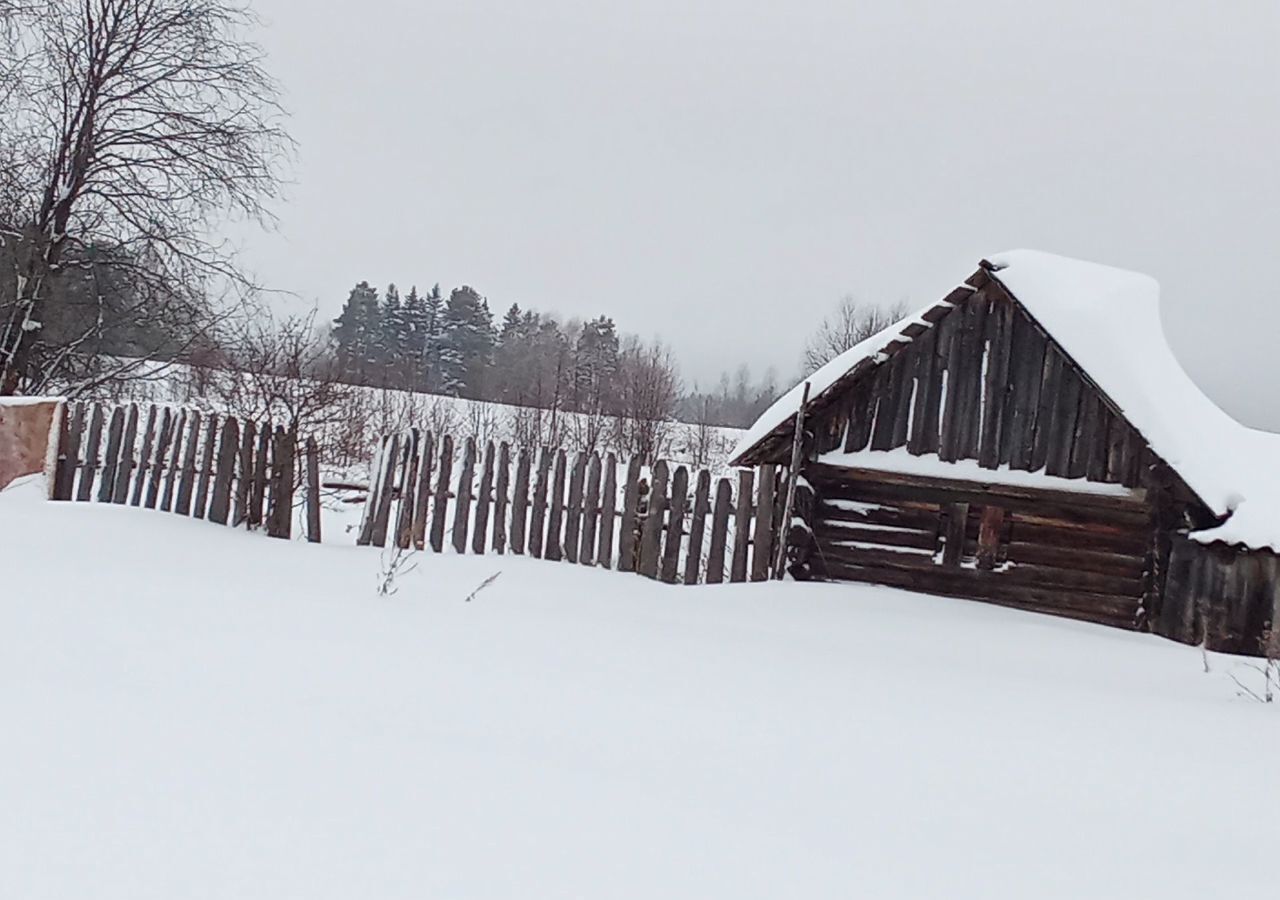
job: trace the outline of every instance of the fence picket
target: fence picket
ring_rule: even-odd
[[[643,518],[640,540],[638,571],[642,576],[654,579],[658,578],[661,550],[661,544],[668,485],[668,467],[665,461],[659,460],[654,466],[652,472],[652,482],[648,495],[647,509]]]
[[[625,572],[636,571],[637,527],[638,519],[640,458],[634,457],[629,461],[624,489],[623,507],[620,521],[618,541],[619,549],[618,570]]]
[[[264,419],[257,437],[257,443],[254,455],[254,465],[251,481],[247,514],[250,527],[262,527],[267,490],[268,473],[272,441],[274,429],[270,419]]]
[[[404,446],[402,450],[402,435],[398,433],[392,435],[379,481],[377,494],[369,497],[375,504],[370,510],[369,542],[376,547],[385,547],[391,508],[397,484],[397,479],[401,476],[404,451],[408,449],[408,440],[404,440]]]
[[[667,505],[669,512],[667,519],[665,543],[661,563],[661,579],[668,583],[676,583],[683,538],[683,521],[688,495],[688,472],[686,467],[682,465],[677,468],[671,483],[670,499]]]
[[[686,561],[683,580],[686,585],[697,584],[701,568],[701,553],[709,504],[710,473],[705,469],[698,472],[695,494],[695,498],[689,532]]]
[[[706,584],[721,584],[724,577],[724,568],[728,523],[730,515],[732,489],[728,478],[719,478],[717,486],[708,557]]]
[[[102,407],[95,404],[92,411],[88,437],[85,446],[85,460],[76,493],[76,501],[88,501],[92,495],[92,489],[98,465],[101,436],[103,427],[104,413]]]
[[[239,445],[239,431],[236,418],[227,417],[223,424],[220,443],[217,456],[217,466],[213,481],[213,487],[207,515],[209,521],[219,524],[227,524],[231,494],[231,487]]]
[[[187,425],[187,411],[183,409],[182,414],[175,416],[165,409],[165,419],[160,426],[160,443],[164,451],[156,451],[156,466],[150,482],[147,486],[147,510],[154,510],[156,503],[154,493],[161,489],[160,476],[164,475],[164,494],[161,498],[160,507],[165,513],[173,509],[173,490],[178,478],[178,470],[182,462],[182,438]],[[165,433],[164,421],[169,423],[169,434]],[[163,473],[160,468],[161,461],[165,463]]]
[[[528,553],[535,558],[543,558],[543,536],[548,490],[548,482],[551,468],[552,454],[547,448],[542,448],[539,455],[539,460],[528,534]]]
[[[242,432],[238,458],[237,475],[235,483],[234,504],[231,521],[234,526],[238,527],[242,524],[248,525],[249,508],[254,462],[253,455],[256,435],[254,422],[246,421]]]
[[[750,527],[753,510],[753,497],[754,471],[747,469],[739,472],[738,496],[734,519],[734,545],[730,576],[730,582],[742,582],[746,580],[750,542]]]
[[[204,444],[197,481],[192,513],[195,518],[204,519],[206,511],[210,480],[212,476],[215,449],[218,433],[218,415],[211,414],[206,425]]]
[[[554,473],[550,501],[544,557],[549,560],[558,561],[563,558],[562,527],[564,508],[564,496],[566,469],[566,457],[564,449],[556,450]]]
[[[61,447],[59,464],[55,480],[54,499],[68,501],[72,499],[75,476],[80,466],[79,456],[87,408],[83,402],[77,402],[70,416],[65,417],[66,429],[60,443]]]
[[[522,447],[518,454],[517,468],[512,503],[510,537],[511,551],[516,554],[525,554],[529,482],[531,464],[529,452]]]
[[[493,470],[495,458],[495,448],[491,441],[486,444],[483,461],[482,472],[476,504],[475,524],[472,541],[472,552],[481,555],[485,554],[488,535],[489,518],[493,489]]]
[[[614,530],[616,499],[616,476],[617,462],[615,454],[609,452],[604,463],[604,483],[602,489],[599,529],[599,547],[596,557],[596,563],[606,569],[611,568],[614,542]]]
[[[440,469],[434,499],[430,529],[430,544],[433,551],[439,553],[443,551],[445,523],[445,516],[447,511],[453,456],[453,436],[445,435],[441,438]]]
[[[270,480],[270,491],[268,521],[268,536],[288,539],[291,535],[292,527],[292,497],[294,470],[295,440],[293,433],[285,430],[283,426],[276,426],[272,443],[272,472]]]
[[[136,438],[139,414],[137,405],[130,403],[126,417],[126,422],[122,434],[114,487],[111,496],[111,502],[118,504],[125,504],[129,495],[129,489],[135,465],[133,454]]]
[[[319,453],[314,437],[308,436],[306,443],[307,473],[307,488],[306,497],[307,519],[307,541],[314,543],[320,543],[321,537],[320,480],[319,475]]]
[[[593,565],[596,555],[596,535],[597,523],[600,511],[599,498],[601,475],[601,462],[597,453],[591,453],[587,469],[585,491],[582,501],[582,520],[581,537],[578,553],[578,562],[584,565]]]
[[[124,410],[117,406],[112,413],[108,429],[107,446],[103,462],[102,479],[99,487],[98,502],[111,502],[113,497],[119,456],[120,445],[124,424]]]
[[[161,416],[161,421],[150,476],[145,495],[144,504],[146,509],[155,509],[160,499],[162,483],[168,482],[163,491],[166,499],[164,510],[168,511],[172,493],[173,475],[179,455],[179,444],[174,441],[174,417],[170,410],[165,408]],[[169,460],[170,449],[173,445],[173,462]]]
[[[140,450],[140,459],[130,498],[130,505],[136,507],[140,505],[143,498],[143,493],[151,463],[153,447],[156,435],[155,429],[157,410],[154,404],[148,406],[148,413],[145,422],[143,443]]]
[[[751,581],[764,581],[770,576],[772,565],[772,539],[774,527],[774,503],[776,484],[776,467],[772,463],[761,466],[757,489],[758,493],[755,516],[752,554]]]
[[[428,431],[423,434],[420,450],[420,469],[417,489],[411,538],[413,547],[418,550],[426,549],[426,533],[431,495],[431,478],[434,467],[434,440],[432,432]]]
[[[494,522],[492,540],[492,549],[499,554],[505,554],[507,533],[507,517],[510,465],[510,448],[506,442],[501,442],[498,453],[496,494],[494,509]]]
[[[179,514],[189,515],[196,468],[196,462],[201,422],[201,413],[193,412],[187,422],[188,433],[185,450],[181,455],[182,474],[179,481],[174,510]],[[180,445],[175,445],[176,454]]]
[[[575,455],[569,481],[568,494],[565,509],[565,517],[563,551],[564,559],[570,563],[577,563],[581,538],[583,493],[586,467],[586,454],[578,451]]]
[[[470,517],[476,452],[476,445],[474,437],[469,437],[465,445],[462,468],[460,474],[457,491],[452,534],[452,541],[455,551],[461,554],[466,552],[468,530]]]
[[[412,428],[410,432],[410,446],[403,476],[396,519],[394,538],[395,546],[401,549],[407,549],[411,546],[413,520],[416,509],[418,474],[421,457],[421,436],[417,428]]]

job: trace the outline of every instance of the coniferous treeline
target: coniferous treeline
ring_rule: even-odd
[[[497,322],[487,300],[470,286],[457,287],[445,297],[438,284],[424,293],[413,287],[403,297],[393,283],[381,292],[364,280],[352,288],[340,316],[333,323],[332,336],[340,378],[351,383],[500,402],[520,406],[604,416],[681,418],[685,420],[737,426],[747,425],[776,395],[772,372],[758,385],[752,383],[746,366],[739,367],[731,386],[727,373],[716,392],[682,394],[676,364],[666,348],[619,333],[612,318],[603,315],[585,321],[565,320],[512,304]]]

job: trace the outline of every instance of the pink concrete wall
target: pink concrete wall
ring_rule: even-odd
[[[62,401],[58,399],[32,398],[0,398],[0,490],[19,477],[44,472],[52,486],[61,418]]]

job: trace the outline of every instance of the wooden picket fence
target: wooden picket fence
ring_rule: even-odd
[[[272,537],[291,538],[298,437],[284,428],[193,410],[132,404],[121,406],[82,402],[64,410],[52,497],[57,500],[103,502],[162,510],[235,527],[262,528]],[[305,442],[307,514],[307,538],[320,541],[318,456],[313,438]]]
[[[415,430],[383,438],[374,464],[357,543],[440,552],[515,554],[630,572],[671,583],[692,584],[767,580],[773,573],[774,547],[781,526],[784,473],[773,465],[737,472],[734,480],[659,460],[650,471],[635,457],[621,470],[616,456],[549,448],[525,449],[489,442],[482,448],[468,438],[457,455],[453,437]]]

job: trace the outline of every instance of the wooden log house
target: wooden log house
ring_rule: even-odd
[[[795,511],[788,537],[788,569],[795,577],[868,582],[978,600],[1164,635],[1226,651],[1259,654],[1280,649],[1273,621],[1280,617],[1280,479],[1280,436],[1246,428],[1222,412],[1191,382],[1166,345],[1160,323],[1157,284],[1146,276],[1033,251],[1014,251],[993,258],[940,301],[850,349],[807,378],[811,397],[801,413],[803,439]],[[741,441],[732,461],[739,466],[790,463],[803,383],[772,406]]]

